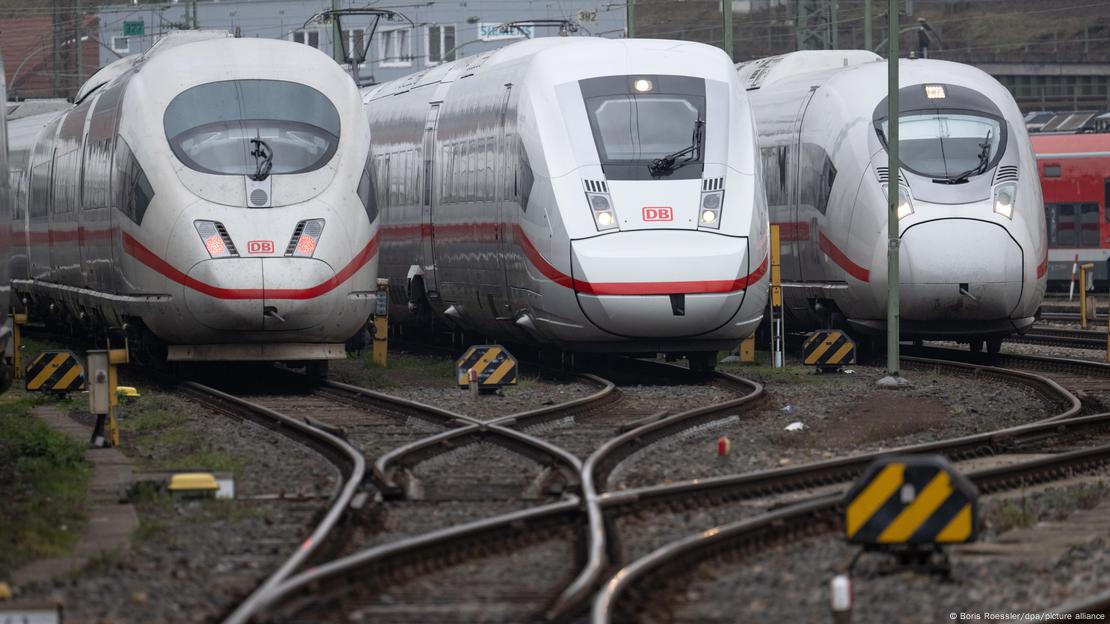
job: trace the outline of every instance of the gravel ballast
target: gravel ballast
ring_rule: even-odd
[[[903,372],[914,384],[908,389],[894,391],[877,388],[875,382],[886,374],[881,367],[851,366],[851,374],[814,374],[796,365],[783,369],[732,367],[723,370],[764,383],[769,402],[757,411],[737,414],[648,448],[621,463],[610,478],[610,489],[622,489],[813,462],[841,455],[874,451],[981,432],[1032,422],[1051,415],[1052,409],[1038,394],[1025,387],[986,378],[913,369]],[[728,456],[717,456],[718,438],[727,436],[732,446]],[[788,425],[801,422],[801,431],[786,431]],[[697,404],[709,401],[703,396]]]
[[[21,589],[20,599],[63,603],[67,622],[211,622],[228,612],[295,550],[309,529],[315,512],[326,505],[339,476],[325,459],[276,432],[247,421],[234,420],[193,403],[140,387],[144,397],[121,408],[122,449],[140,477],[147,470],[201,469],[232,472],[235,478],[237,500],[203,500],[172,498],[153,487],[137,491],[132,498],[141,521],[129,552],[103,554],[78,574]],[[294,500],[273,500],[282,495]]]
[[[1110,572],[1110,531],[1104,526],[1088,535],[1081,533],[1090,521],[1078,519],[1074,528],[1067,524],[1071,515],[1107,509],[1109,491],[1104,474],[1078,485],[1051,485],[1025,496],[1014,493],[983,498],[981,510],[986,521],[979,541],[984,549],[1010,538],[1017,530],[1026,531],[1025,539],[1050,539],[1048,532],[1063,525],[1075,543],[1057,552],[984,556],[968,547],[950,547],[952,567],[949,578],[901,568],[887,555],[869,554],[862,557],[853,576],[854,603],[853,624],[913,624],[952,621],[951,614],[988,614],[1045,612],[1074,598],[1088,597],[1106,590],[1104,580]],[[740,621],[811,622],[832,621],[828,611],[828,581],[843,570],[858,549],[832,534],[764,549],[744,556],[726,555],[721,564],[704,564],[660,594],[638,613],[637,622],[731,622]],[[1015,520],[1029,529],[1013,528]]]

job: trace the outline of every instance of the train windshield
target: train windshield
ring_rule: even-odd
[[[985,173],[995,161],[1003,141],[1003,126],[998,119],[969,112],[942,112],[930,111],[901,113],[899,120],[899,158],[904,167],[923,176],[953,181],[963,181],[969,176]],[[881,136],[885,147],[890,122],[884,118],[881,123]]]
[[[187,90],[176,96],[167,108],[164,118],[165,133],[175,155],[189,168],[206,173],[226,175],[256,175],[259,167],[257,153],[261,141],[272,151],[272,174],[304,173],[320,168],[330,160],[337,148],[340,131],[340,120],[336,108],[323,94],[307,86],[289,82],[265,80],[233,80],[204,84]]]
[[[620,76],[582,80],[581,86],[594,140],[602,165],[610,179],[647,179],[664,176],[683,178],[701,176],[705,114],[705,87],[702,79],[676,76]]]

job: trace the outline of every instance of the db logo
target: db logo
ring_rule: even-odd
[[[258,240],[254,241],[248,241],[247,250],[249,254],[265,254],[274,253],[274,245],[272,241],[266,240]]]
[[[667,207],[661,206],[659,207],[643,207],[642,209],[643,221],[673,221],[673,211],[672,207]]]

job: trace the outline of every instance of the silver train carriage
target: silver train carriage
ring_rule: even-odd
[[[668,41],[547,38],[527,41],[441,66],[363,91],[373,138],[373,166],[382,214],[382,275],[390,279],[394,315],[417,323],[434,316],[495,339],[551,345],[573,351],[686,354],[698,367],[712,365],[715,350],[730,348],[757,328],[767,301],[769,226],[758,166],[751,113],[734,69],[720,50],[700,44]]]
[[[7,122],[7,100],[5,72],[2,59],[0,59],[0,218],[8,231],[0,235],[0,311],[7,317],[11,302],[10,271],[9,263],[11,255],[11,213],[13,200],[9,174],[9,164]],[[0,359],[0,391],[6,390],[11,384],[13,376],[10,364],[12,340],[11,318],[5,318],[5,322],[0,323],[0,353],[4,354]]]
[[[20,119],[14,158],[19,187],[15,222],[21,250],[16,254],[14,288],[32,311],[85,331],[124,331],[150,355],[176,361],[245,360],[324,361],[345,356],[344,342],[363,331],[373,306],[378,245],[377,214],[369,174],[369,132],[357,87],[329,57],[307,46],[276,40],[231,38],[225,33],[189,31],[166,36],[145,54],[123,58],[92,75],[67,111]]]
[[[941,60],[900,60],[899,192],[901,335],[916,338],[953,338],[996,351],[1003,337],[1029,328],[1045,291],[1047,259],[1043,202],[1034,158],[1020,111],[1008,91],[989,75],[973,67]],[[736,66],[755,112],[772,222],[780,225],[784,294],[789,320],[797,328],[842,324],[865,336],[885,332],[887,289],[887,65],[879,56],[865,51],[796,52]]]

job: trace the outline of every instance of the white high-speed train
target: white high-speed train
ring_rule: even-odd
[[[372,310],[376,276],[377,216],[368,168],[369,132],[357,87],[329,57],[307,46],[267,39],[236,39],[224,33],[188,31],[169,35],[144,54],[124,58],[96,72],[80,90],[74,105],[63,112],[31,116],[13,124],[13,159],[18,182],[15,224],[17,274],[12,285],[33,315],[85,332],[122,331],[149,354],[179,361],[242,360],[324,361],[345,356],[344,342],[363,329]]]
[[[957,339],[971,343],[972,349],[997,351],[1004,337],[1029,328],[1045,292],[1047,259],[1044,209],[1036,164],[1020,111],[1008,91],[989,75],[971,66],[935,60],[900,60],[900,170],[897,177],[899,198],[901,334],[907,337]],[[780,225],[785,304],[795,328],[841,324],[868,335],[885,331],[887,291],[887,117],[887,63],[867,51],[794,52],[737,66],[755,113],[772,222]]]
[[[752,115],[733,66],[720,50],[696,43],[635,39],[545,38],[521,42],[368,89],[363,93],[373,136],[373,165],[383,220],[381,274],[390,278],[395,319],[439,317],[469,331],[504,340],[549,344],[573,351],[686,354],[696,367],[712,366],[716,350],[730,348],[757,328],[766,303],[769,259],[767,206],[758,172]]]

